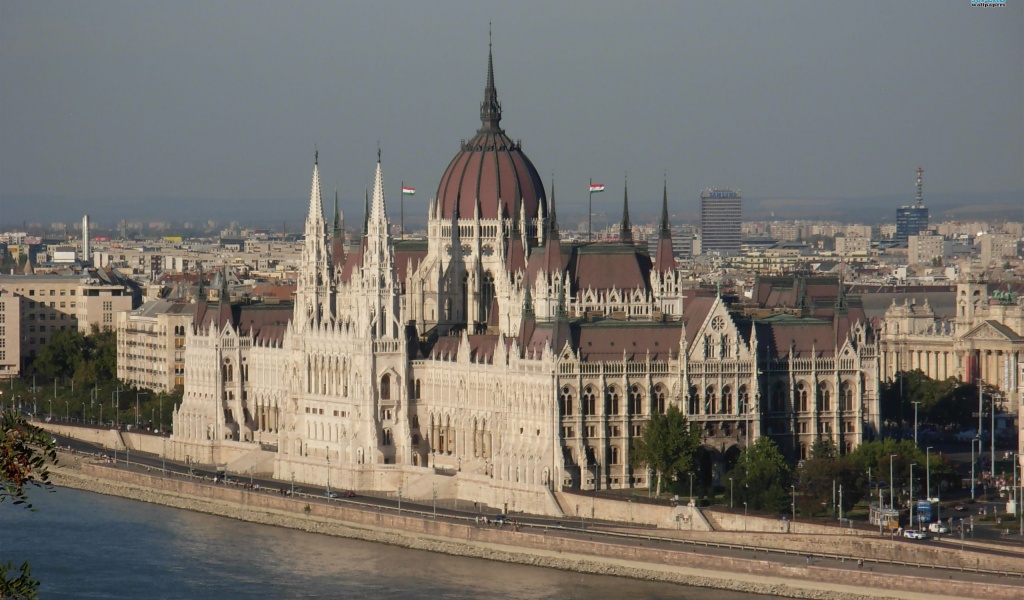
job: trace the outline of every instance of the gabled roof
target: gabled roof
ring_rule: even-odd
[[[573,279],[573,289],[578,290],[594,289],[599,290],[609,290],[613,288],[621,290],[633,290],[639,288],[649,292],[650,286],[649,277],[652,265],[649,255],[641,249],[631,244],[615,243],[593,243],[578,246],[571,264],[571,275]]]

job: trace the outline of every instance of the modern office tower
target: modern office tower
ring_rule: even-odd
[[[702,251],[706,253],[735,254],[740,251],[741,238],[742,199],[739,191],[728,189],[709,188],[701,191],[701,225]]]
[[[915,206],[904,206],[897,209],[897,227],[895,239],[900,242],[907,242],[909,237],[928,229],[929,211],[923,204],[922,187],[922,179],[923,169],[918,166],[917,171],[916,187],[917,191]]]

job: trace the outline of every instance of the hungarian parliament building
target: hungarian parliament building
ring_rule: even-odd
[[[255,305],[232,305],[224,292],[217,301],[201,296],[186,338],[184,400],[174,415],[171,451],[178,458],[225,464],[262,449],[277,479],[363,490],[406,491],[407,497],[426,497],[443,486],[447,495],[517,510],[555,513],[553,491],[647,488],[649,473],[631,462],[630,449],[651,417],[676,406],[701,429],[711,472],[719,478],[747,445],[767,435],[793,460],[807,457],[815,440],[830,439],[844,452],[879,434],[880,347],[855,296],[845,297],[840,283],[825,302],[808,290],[765,285],[762,296],[792,295],[792,310],[733,310],[717,291],[696,288],[674,262],[666,188],[656,245],[633,243],[627,192],[617,239],[571,242],[560,239],[553,183],[548,191],[520,145],[504,133],[490,55],[478,131],[451,160],[429,205],[427,239],[396,239],[387,212],[380,158],[359,239],[347,245],[335,208],[334,224],[326,221],[318,165],[314,162],[300,273],[289,319]]]

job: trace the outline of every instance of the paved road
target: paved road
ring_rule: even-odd
[[[708,546],[689,540],[662,538],[665,532],[651,527],[649,537],[621,535],[621,523],[571,519],[516,514],[514,518],[523,530],[546,535],[693,552],[707,555],[762,560],[791,565],[810,564],[831,568],[862,569],[899,576],[912,576],[1017,585],[1023,584],[1021,578],[978,573],[931,569],[909,566],[867,562],[862,568],[858,566],[856,559],[837,560],[819,555],[781,554],[766,548],[747,547],[743,549]],[[399,511],[398,499],[360,494],[352,498],[328,499],[324,488],[303,484],[294,486],[296,495],[310,502],[328,503],[342,503],[349,507],[370,511]],[[459,523],[473,522],[480,513],[402,499],[400,512]],[[188,465],[144,453],[130,453],[130,463],[126,468],[158,474],[164,469],[169,473],[183,475],[190,473]],[[115,458],[118,465],[125,465],[126,452],[115,452],[89,443],[60,436],[55,436],[61,446],[79,452]],[[292,482],[252,476],[251,485],[260,487],[252,493],[291,493]],[[208,479],[208,485],[249,485],[250,478],[232,474],[226,482],[213,483],[216,471],[194,467],[191,474]],[[984,568],[985,556],[1003,553],[975,550],[980,568]],[[896,538],[892,544],[929,544],[931,540],[917,541]],[[511,531],[511,524],[503,527]],[[495,513],[485,513],[492,517]]]

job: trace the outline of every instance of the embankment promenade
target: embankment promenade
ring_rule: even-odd
[[[543,530],[519,531],[398,513],[351,504],[328,504],[232,487],[217,486],[182,477],[163,477],[84,459],[81,455],[61,454],[61,466],[52,470],[52,481],[57,485],[252,522],[441,553],[593,574],[608,575],[775,596],[837,600],[876,598],[928,599],[961,598],[1009,599],[1021,597],[1024,587],[913,576],[897,576],[865,570],[853,570],[697,553],[692,551],[610,542],[595,538],[565,536]]]

